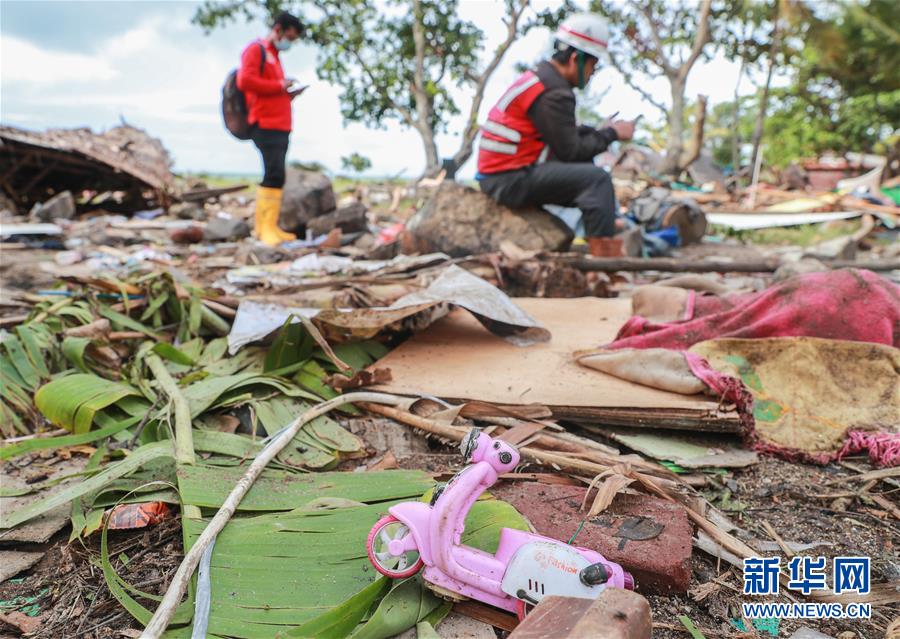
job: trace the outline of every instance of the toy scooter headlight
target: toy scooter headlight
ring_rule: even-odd
[[[478,437],[480,433],[480,429],[474,426],[467,434],[461,442],[460,447],[460,451],[464,459],[464,462],[468,462],[471,458],[477,446]]]

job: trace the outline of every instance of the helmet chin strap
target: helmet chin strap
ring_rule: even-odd
[[[576,60],[578,77],[577,76],[578,86],[579,89],[584,89],[586,84],[586,80],[584,76],[585,64],[585,54],[581,50],[577,50]]]

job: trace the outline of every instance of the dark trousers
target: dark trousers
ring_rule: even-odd
[[[286,171],[285,167],[290,133],[285,131],[262,129],[255,125],[251,128],[251,139],[259,150],[262,157],[264,176],[260,186],[274,188],[283,188],[285,181]]]
[[[518,170],[481,176],[479,180],[481,189],[501,204],[513,209],[548,204],[579,208],[582,212],[587,237],[612,237],[615,233],[616,200],[611,178],[605,170],[590,163],[574,163],[548,162]]]

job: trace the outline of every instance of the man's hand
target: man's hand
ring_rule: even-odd
[[[619,141],[627,141],[632,139],[634,135],[636,120],[627,121],[623,120],[616,120],[609,123],[608,127],[613,129],[616,133]]]
[[[297,82],[296,79],[292,78],[284,78],[282,81],[283,88],[287,93],[291,86]]]

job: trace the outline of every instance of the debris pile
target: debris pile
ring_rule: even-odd
[[[569,619],[570,634],[612,624],[628,637],[729,636],[764,626],[740,615],[746,558],[769,556],[871,557],[871,590],[865,594],[800,593],[785,580],[774,600],[873,604],[871,619],[823,621],[817,628],[833,637],[850,630],[879,637],[899,610],[894,547],[900,515],[894,491],[900,455],[898,207],[885,200],[894,188],[861,159],[831,194],[796,176],[783,185],[738,188],[701,163],[690,176],[697,186],[650,178],[646,153],[632,147],[613,161],[623,232],[632,236],[630,256],[591,259],[578,243],[578,212],[503,210],[468,187],[441,179],[342,186],[320,173],[291,169],[281,225],[299,238],[273,249],[250,238],[253,198],[240,184],[217,188],[172,178],[162,146],[141,143],[126,126],[106,134],[30,134],[3,128],[1,151],[15,181],[2,185],[16,209],[3,217],[0,310],[0,421],[3,486],[0,496],[0,620],[5,631],[51,638],[71,628],[82,637],[157,635],[167,626],[172,636],[297,637],[543,637]],[[429,510],[458,488],[467,449],[473,427],[517,451],[522,460],[469,506],[457,543],[499,560],[511,539],[534,532],[567,547],[589,549],[634,575],[636,593],[610,587],[598,599],[520,598],[523,619],[473,592],[465,602],[430,582],[432,561],[410,578],[391,580],[366,556],[370,531],[395,505]],[[403,524],[391,524],[380,560],[397,574],[408,569]],[[803,632],[797,620],[783,620],[770,636]],[[140,208],[110,194],[142,191]],[[91,169],[76,180],[74,166]]]

